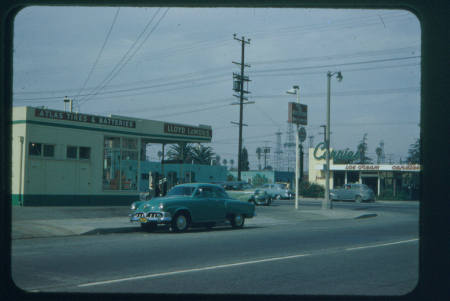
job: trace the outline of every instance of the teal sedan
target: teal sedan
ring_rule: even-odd
[[[184,232],[191,226],[203,226],[209,228],[222,223],[229,222],[233,228],[242,228],[246,218],[251,218],[255,216],[255,204],[232,199],[221,186],[212,184],[191,183],[174,186],[164,197],[157,197],[147,201],[139,201],[132,203],[131,208],[130,221],[134,223],[139,223],[143,229],[150,231],[156,229],[158,224],[168,224],[173,232]]]

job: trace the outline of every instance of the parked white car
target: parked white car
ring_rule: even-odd
[[[279,200],[280,199],[290,199],[294,196],[293,192],[288,189],[286,184],[276,183],[274,184],[267,184],[263,185],[262,189],[264,189],[271,198]]]

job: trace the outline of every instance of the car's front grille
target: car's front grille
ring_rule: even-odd
[[[144,213],[137,213],[136,212],[135,217],[141,218],[139,217],[144,217]]]
[[[162,217],[162,214],[160,213],[153,213],[151,212],[147,214],[147,217],[153,218],[157,218]]]

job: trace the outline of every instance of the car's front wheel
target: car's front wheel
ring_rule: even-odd
[[[188,214],[184,212],[183,212],[176,214],[173,220],[172,221],[171,227],[173,232],[184,232],[188,229],[190,222],[190,218]]]
[[[355,202],[357,203],[361,203],[362,201],[362,197],[359,195],[358,194],[355,198]]]
[[[233,228],[241,228],[243,227],[245,222],[245,218],[243,214],[235,214],[231,219],[230,221]]]

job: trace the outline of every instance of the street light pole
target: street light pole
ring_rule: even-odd
[[[325,139],[326,147],[326,158],[325,179],[326,183],[325,184],[325,196],[324,201],[322,204],[322,209],[331,209],[332,205],[329,198],[330,182],[330,95],[331,77],[336,74],[338,81],[341,81],[343,77],[340,71],[336,72],[332,72],[328,71],[327,76],[327,100],[326,123],[326,135]]]

